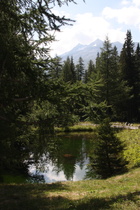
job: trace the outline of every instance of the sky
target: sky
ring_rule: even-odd
[[[75,20],[72,26],[65,26],[61,27],[61,32],[55,33],[55,37],[57,41],[51,44],[51,55],[53,56],[62,54],[70,50],[78,44],[88,45],[89,44],[97,39],[105,40],[106,36],[108,36],[111,42],[119,41],[123,44],[125,39],[127,30],[131,30],[133,42],[140,42],[140,0],[85,0],[85,4],[83,0],[75,0],[78,4],[69,3],[69,5],[60,7],[56,6],[53,8],[53,12],[57,15],[64,16]]]

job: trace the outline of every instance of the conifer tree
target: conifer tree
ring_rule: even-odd
[[[140,120],[140,47],[138,43],[135,53],[135,111],[134,109],[135,113],[135,120],[139,122]]]
[[[121,68],[123,79],[127,81],[128,85],[131,87],[132,87],[134,83],[133,79],[134,81],[134,44],[132,38],[131,31],[127,31],[125,41],[121,52],[120,59]]]
[[[69,58],[68,56],[66,61],[64,61],[63,70],[63,74],[62,72],[63,76],[62,77],[65,82],[69,82],[73,83],[76,82],[76,76],[75,65],[73,61],[73,57]]]
[[[76,74],[75,65],[73,59],[73,57],[71,57],[70,67],[71,73],[71,82],[74,83],[76,82]]]
[[[26,134],[28,123],[27,117],[31,111],[36,100],[39,103],[42,98],[48,97],[52,101],[54,91],[47,91],[52,87],[47,84],[48,75],[47,74],[49,69],[50,63],[49,47],[51,42],[55,39],[51,32],[60,31],[61,26],[68,24],[72,21],[68,18],[58,16],[54,14],[52,9],[55,4],[61,6],[70,2],[75,2],[72,0],[65,0],[67,1],[55,0],[50,1],[42,0],[1,0],[0,3],[0,90],[1,94],[0,101],[0,135],[1,139],[0,144],[0,148],[3,148],[3,153],[0,153],[0,167],[2,164],[3,160],[11,163],[13,158],[15,162],[21,159],[23,164],[24,157],[26,146],[28,142],[27,138],[21,138],[22,134]],[[8,158],[8,156],[10,157],[10,162]],[[15,153],[15,160],[14,156]]]
[[[92,153],[90,157],[91,159],[91,163],[90,161],[91,166],[91,170],[93,170],[93,174],[94,173],[102,178],[107,178],[117,174],[119,174],[125,171],[126,171],[126,165],[127,163],[123,156],[124,145],[120,140],[120,139],[116,137],[115,133],[111,127],[110,125],[110,121],[107,117],[99,126],[96,130],[96,134],[94,138],[94,140],[92,140],[93,145],[92,149]]]
[[[79,57],[79,60],[77,65],[76,66],[76,78],[78,81],[82,81],[84,76],[84,62],[82,58],[83,57]]]
[[[61,78],[62,76],[62,67],[61,58],[57,56],[52,60],[52,61],[50,65],[49,72],[50,73],[48,73],[50,78],[53,79],[57,80]]]
[[[98,75],[98,78],[100,78],[102,85],[100,92],[101,94],[101,100],[106,102],[107,106],[108,106],[107,113],[110,117],[114,117],[115,112],[119,113],[118,112],[118,104],[123,102],[123,98],[122,96],[125,91],[123,82],[121,80],[119,68],[119,58],[117,48],[112,46],[108,38],[108,36],[104,42],[102,49],[101,47],[101,52],[100,56],[97,57],[96,62],[96,71]]]
[[[136,96],[135,89],[135,81],[136,77],[135,64],[134,47],[134,44],[132,38],[131,31],[127,31],[125,41],[121,52],[120,59],[120,65],[122,76],[122,80],[126,81],[126,85],[131,89],[130,94],[130,98],[127,102],[127,104],[126,111],[127,109],[126,121],[131,122],[134,120],[136,120],[135,111],[136,107],[135,100]]]
[[[50,2],[44,0],[40,1],[40,0],[35,1],[31,0],[1,0],[0,3],[0,72],[0,91],[2,94],[0,100],[1,105],[0,116],[2,123],[10,123],[15,122],[18,117],[19,116],[28,112],[31,106],[29,106],[30,102],[38,98],[42,92],[41,87],[43,90],[44,81],[46,82],[47,78],[46,78],[49,67],[50,61],[49,50],[48,46],[54,39],[50,31],[59,31],[61,26],[69,23],[70,19],[56,15],[52,11],[52,7],[56,4],[60,5],[70,2],[75,2],[73,1],[68,1],[54,0]]]
[[[96,70],[94,64],[92,60],[90,60],[88,64],[87,75],[87,82],[91,80],[89,79],[95,79],[96,81],[95,77],[96,79]]]

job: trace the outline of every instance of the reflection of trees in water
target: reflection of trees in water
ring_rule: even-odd
[[[18,164],[19,166],[20,164],[21,171],[25,171],[27,172],[28,167],[33,165],[36,169],[36,175],[31,179],[34,180],[42,180],[38,182],[43,182],[42,176],[39,175],[39,173],[47,173],[49,170],[49,164],[52,163],[53,169],[56,173],[62,172],[63,171],[67,180],[72,180],[76,169],[76,165],[78,165],[82,171],[84,166],[85,160],[87,157],[88,145],[89,141],[85,140],[87,137],[84,135],[75,134],[75,135],[70,134],[61,136],[50,135],[46,134],[48,135],[43,134],[43,135],[36,130],[37,131],[33,132],[26,133],[26,141],[31,143],[29,143],[25,144],[24,147],[20,146],[17,150],[13,156],[13,160],[12,160],[14,163],[14,157],[16,160],[16,166],[12,165],[13,169],[14,167],[16,168]],[[24,150],[24,157],[22,151],[22,159],[20,156],[20,149]],[[20,169],[18,168],[17,168],[18,171]],[[23,165],[20,163],[24,163]]]
[[[76,164],[80,166],[81,170],[83,169],[85,161],[85,159],[87,156],[87,155],[88,141],[85,141],[83,137],[84,136],[78,135],[63,135],[65,136],[61,136],[62,142],[63,142],[60,147],[58,156],[54,164],[55,165],[54,170],[58,173],[61,171],[63,171],[67,180],[72,180],[75,172],[76,166]]]
[[[86,136],[77,134],[73,135],[69,134],[68,135],[56,136],[52,136],[47,143],[43,142],[45,140],[41,140],[43,147],[39,146],[34,150],[35,152],[34,156],[36,169],[41,172],[45,172],[49,171],[49,164],[50,162],[53,166],[53,171],[54,171],[58,174],[60,173],[59,172],[63,171],[67,180],[72,180],[76,169],[76,165],[78,165],[82,171],[84,166],[87,155],[89,141],[85,141]]]
[[[59,139],[51,135],[45,134],[40,133],[39,129],[34,130],[29,127],[31,126],[28,126],[23,133],[19,133],[19,136],[15,137],[18,139],[12,138],[12,136],[8,142],[8,136],[6,142],[0,141],[0,168],[3,173],[17,174],[21,175],[23,174],[28,175],[28,168],[29,164],[35,163],[38,168],[42,168],[41,170],[43,171],[46,163],[49,159],[55,157],[57,153],[58,149]],[[40,158],[43,158],[43,154],[45,154],[45,158],[44,159],[39,161]],[[49,156],[47,153],[49,150]]]

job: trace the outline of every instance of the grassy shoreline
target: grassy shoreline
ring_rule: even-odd
[[[0,184],[0,210],[24,210],[26,209],[31,210],[46,210],[69,209],[73,210],[78,209],[96,210],[107,209],[115,210],[119,209],[126,210],[136,210],[140,209],[140,186],[138,185],[140,178],[140,169],[139,168],[128,171],[128,173],[110,178],[105,180],[89,180],[74,182],[60,182],[52,184]]]
[[[78,123],[72,126],[68,126],[64,128],[57,128],[59,127],[55,128],[56,133],[57,132],[79,132],[86,131],[90,132],[91,130],[91,132],[95,130],[96,126],[99,126],[96,124],[94,124],[90,122],[81,122],[79,123]],[[114,122],[116,123],[111,123],[111,126],[115,128],[126,129],[140,129],[140,124],[132,124],[126,125],[126,123]]]

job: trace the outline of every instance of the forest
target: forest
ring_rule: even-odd
[[[79,87],[78,95],[79,99],[77,105],[75,107],[79,113],[73,112],[79,118],[77,119],[82,120],[87,118],[92,121],[96,121],[97,118],[106,115],[110,117],[112,121],[117,121],[133,123],[134,122],[139,122],[139,102],[139,98],[140,84],[139,86],[140,76],[139,64],[140,54],[140,49],[139,42],[135,48],[132,38],[131,30],[128,30],[124,42],[120,55],[118,53],[116,46],[112,48],[111,42],[107,36],[105,40],[101,49],[101,53],[97,55],[95,63],[90,59],[86,68],[84,65],[84,58],[80,57],[78,62],[76,65],[73,61],[73,57],[69,57],[61,64],[61,58],[56,56],[55,61],[56,67],[50,69],[49,74],[50,78],[56,81],[60,80],[62,82],[69,85],[75,89]],[[80,91],[82,90],[82,97]]]
[[[127,31],[122,50],[119,56],[116,47],[112,47],[110,40],[106,37],[100,54],[97,54],[96,63],[90,60],[87,69],[84,65],[84,58],[79,58],[78,64],[74,64],[72,56],[62,63],[60,57],[50,58],[50,45],[55,39],[52,32],[56,31],[60,31],[61,26],[74,23],[73,21],[63,16],[61,17],[55,15],[52,10],[56,3],[60,7],[64,4],[74,3],[74,0],[61,1],[63,0],[53,0],[49,1],[45,0],[1,0],[0,3],[0,98],[0,169],[12,170],[13,166],[19,170],[23,170],[29,151],[35,151],[40,149],[40,144],[44,144],[43,134],[47,136],[47,147],[56,148],[49,140],[51,135],[55,135],[55,127],[66,127],[82,121],[90,121],[98,124],[108,117],[113,122],[117,121],[121,122],[136,123],[140,122],[140,47],[138,43],[135,51],[132,35],[130,30]]]

